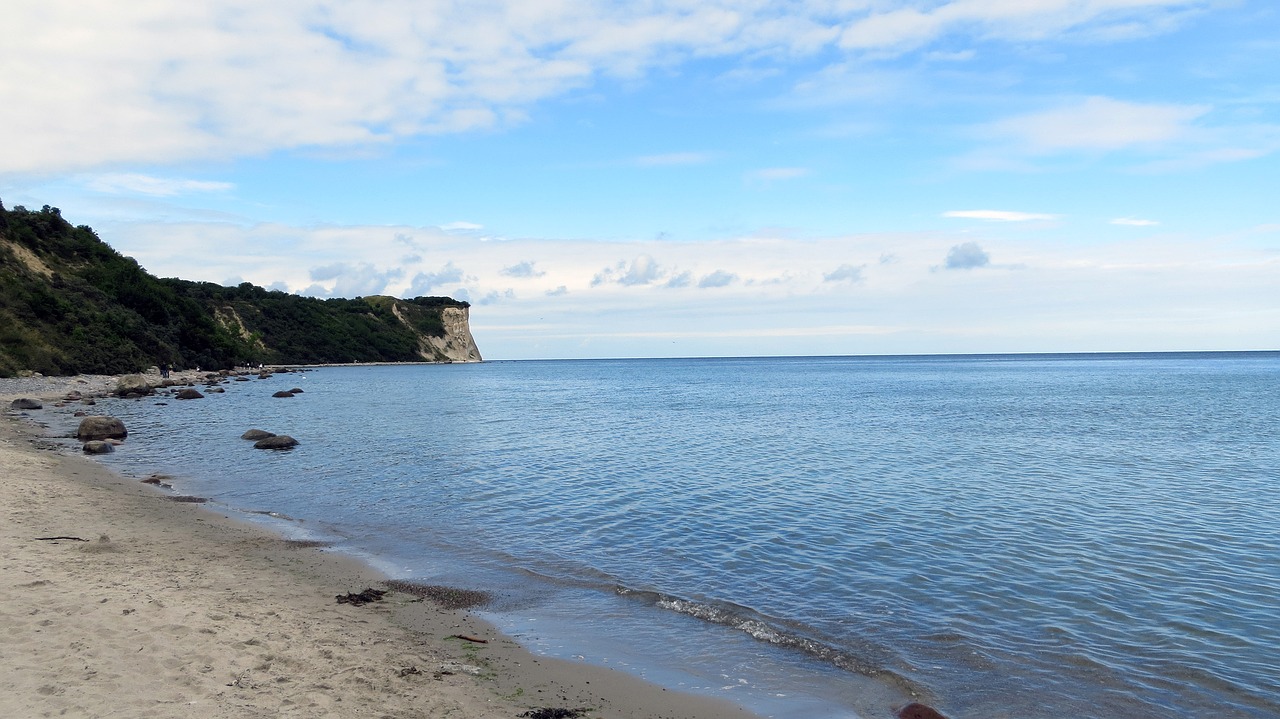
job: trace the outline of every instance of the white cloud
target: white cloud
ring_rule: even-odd
[[[24,138],[0,157],[0,171],[46,172],[120,162],[166,162],[254,155],[292,148],[383,145],[409,136],[507,126],[524,121],[526,106],[605,76],[629,77],[688,58],[792,46],[815,52],[822,46],[807,39],[814,25],[830,26],[832,19],[809,11],[792,22],[756,23],[778,15],[768,8],[671,1],[643,5],[551,2],[423,3],[416,0],[385,0],[377,4],[297,0],[267,4],[240,0],[212,4],[134,3],[121,6],[89,6],[73,0],[49,0],[5,9],[5,42],[0,45],[0,98],[0,136]]]
[[[490,305],[508,300],[515,299],[516,296],[513,290],[508,289],[501,291],[490,291],[475,302],[480,305]]]
[[[695,152],[672,153],[642,156],[634,159],[634,164],[641,167],[659,167],[703,164],[711,160],[711,155],[707,153]]]
[[[731,284],[739,278],[736,274],[722,270],[717,270],[702,277],[698,283],[698,288],[714,288],[725,287]]]
[[[444,232],[474,232],[483,229],[483,225],[464,221],[456,221],[439,226]]]
[[[99,192],[114,194],[123,194],[128,193],[164,197],[199,193],[224,192],[234,189],[234,184],[226,182],[156,177],[148,175],[133,173],[100,174],[89,178],[85,181],[86,188]]]
[[[461,282],[466,278],[462,269],[456,266],[452,262],[448,262],[442,269],[436,272],[421,272],[414,276],[407,292],[408,296],[419,296],[430,295],[434,289]]]
[[[1110,220],[1110,224],[1124,226],[1143,227],[1158,226],[1160,222],[1148,219],[1128,218],[1117,218]]]
[[[987,266],[990,262],[990,256],[976,242],[968,242],[952,247],[948,252],[945,262],[946,269],[973,269]]]
[[[1041,39],[1069,33],[1085,33],[1103,37],[1133,37],[1165,31],[1177,24],[1186,12],[1211,6],[1212,0],[971,0],[953,0],[930,3],[928,8],[902,7],[903,3],[876,4],[872,13],[847,24],[838,43],[848,49],[897,53],[919,48],[948,33],[963,33],[982,39],[1023,41]]]
[[[938,51],[927,53],[925,57],[929,60],[937,62],[967,62],[975,58],[977,55],[976,51],[969,49],[969,50],[946,52],[948,51]]]
[[[693,276],[691,272],[687,271],[673,275],[664,285],[669,288],[683,288],[691,286],[693,281]]]
[[[911,94],[907,91],[915,81],[914,77],[904,71],[870,67],[866,63],[852,62],[838,62],[829,65],[817,72],[806,76],[792,87],[786,96],[773,102],[771,106],[786,110],[807,110],[841,106],[858,106],[874,102],[881,102]],[[859,132],[865,132],[865,125],[858,123],[841,123],[846,126],[851,124]]]
[[[858,283],[864,281],[863,271],[864,267],[847,264],[843,264],[834,270],[823,275],[824,282],[839,282]]]
[[[389,284],[403,275],[402,271],[398,269],[381,271],[371,264],[365,263],[352,264],[340,262],[314,268],[310,272],[310,278],[316,282],[303,292],[312,296],[334,297],[352,297],[384,294]]]
[[[519,278],[533,278],[545,276],[546,272],[535,269],[535,263],[531,261],[522,261],[513,265],[503,268],[500,273],[505,276]]]
[[[263,155],[283,150],[379,148],[418,135],[507,127],[524,122],[532,105],[607,77],[631,79],[693,59],[733,56],[781,63],[821,56],[836,44],[855,55],[924,46],[948,34],[965,34],[984,40],[1029,40],[1076,32],[1140,34],[1168,28],[1177,11],[1208,7],[1213,0],[961,0],[921,3],[854,1],[774,4],[748,0],[657,0],[645,3],[502,2],[482,3],[426,3],[415,0],[384,0],[378,3],[309,0],[88,4],[74,0],[46,0],[5,7],[5,40],[0,45],[0,137],[17,138],[0,157],[0,172],[52,173],[126,163],[166,163]],[[796,97],[827,103],[832,93],[883,94],[883,80],[837,58],[834,82],[818,78],[811,93],[798,85]],[[641,158],[655,165],[707,161],[699,152]],[[967,49],[935,56],[963,61]]]
[[[1028,171],[1036,169],[1044,161],[1127,153],[1131,170],[1147,173],[1181,171],[1213,164],[1253,160],[1280,151],[1280,125],[1259,122],[1232,124],[1212,121],[1215,117],[1230,118],[1230,111],[1216,112],[1212,106],[1201,104],[1137,103],[1097,96],[1080,99],[1046,110],[1012,116],[976,127],[973,134],[987,144],[959,159],[959,166],[967,169]]]
[[[659,280],[667,274],[652,256],[643,254],[630,261],[621,261],[612,267],[606,267],[596,274],[591,281],[592,286],[614,283],[625,286],[647,285]]]
[[[963,210],[959,211],[948,211],[941,214],[944,218],[974,219],[987,221],[1010,222],[1045,221],[1057,219],[1061,216],[1051,214],[996,210]]]
[[[747,174],[748,179],[763,181],[776,181],[796,179],[808,175],[810,171],[806,168],[796,167],[778,167],[755,170]]]
[[[1188,139],[1193,133],[1192,122],[1208,113],[1211,107],[1203,105],[1139,104],[1102,97],[1090,97],[1081,102],[1045,111],[1027,114],[998,121],[984,128],[983,133],[998,141],[1010,143],[1017,149],[1033,154],[1049,154],[1070,151],[1114,151],[1137,147],[1155,147]]]
[[[852,24],[844,32],[840,40],[841,47],[857,49],[886,48],[897,47],[907,49],[918,47],[942,32],[947,21],[941,13],[955,4],[948,4],[938,11],[930,13],[910,8],[903,8],[875,14]]]

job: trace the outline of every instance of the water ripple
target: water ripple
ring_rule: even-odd
[[[894,681],[900,691],[931,691],[955,716],[1114,716],[1150,713],[1237,718],[1280,714],[1280,599],[1280,506],[1274,501],[1280,461],[1280,358],[1257,357],[985,358],[874,358],[496,363],[467,367],[334,369],[308,374],[307,393],[287,402],[270,401],[271,380],[163,411],[122,403],[141,434],[186,432],[187,445],[210,448],[197,491],[229,504],[280,511],[338,527],[347,538],[417,574],[448,571],[446,557],[526,577],[509,587],[508,602],[530,612],[554,592],[528,582],[607,593],[618,583],[647,598],[645,607],[732,628],[759,644]],[[231,439],[251,425],[291,434],[304,442],[300,451],[264,456]],[[178,461],[173,444],[112,454],[111,462],[161,465]],[[717,648],[725,666],[761,664],[757,649]],[[653,647],[664,662],[697,662],[705,648]]]

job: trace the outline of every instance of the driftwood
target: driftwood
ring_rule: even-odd
[[[52,537],[43,537],[35,538],[35,541],[48,541],[67,540],[85,542],[91,541],[90,540],[73,536],[56,536]]]
[[[470,642],[482,644],[487,644],[488,640],[478,638],[466,635],[456,634],[447,638],[458,639]]]

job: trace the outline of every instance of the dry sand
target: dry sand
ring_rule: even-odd
[[[335,596],[383,585],[374,570],[340,555],[286,541],[257,526],[242,523],[197,505],[170,501],[169,495],[115,474],[88,458],[38,448],[40,413],[72,409],[9,412],[10,400],[20,396],[51,399],[73,388],[87,394],[114,386],[110,377],[0,379],[0,691],[0,717],[359,717],[472,719],[520,716],[531,710],[551,708],[585,709],[587,719],[752,719],[750,712],[725,702],[668,691],[617,671],[534,656],[479,619],[397,591],[364,607],[336,603]],[[488,640],[483,645],[454,635]]]

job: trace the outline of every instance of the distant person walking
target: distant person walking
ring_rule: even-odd
[[[170,374],[170,366],[166,363],[162,363],[159,368],[160,374],[162,378],[169,378]]]

